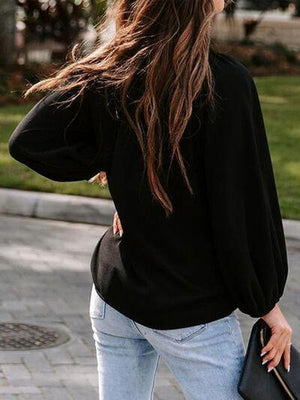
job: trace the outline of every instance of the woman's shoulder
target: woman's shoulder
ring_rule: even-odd
[[[215,79],[217,83],[225,83],[229,85],[233,85],[236,89],[239,85],[250,84],[253,78],[250,72],[246,66],[240,61],[236,58],[232,56],[215,50],[211,50],[210,55],[210,65]]]

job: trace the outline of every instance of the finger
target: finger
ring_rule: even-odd
[[[119,215],[117,219],[118,227],[118,228],[120,236],[122,236],[123,232],[121,222],[119,217]]]
[[[101,171],[99,174],[99,182],[101,186],[105,186],[107,183],[107,177],[105,171]]]
[[[91,177],[88,181],[88,183],[92,183],[98,180],[99,174],[94,175],[92,178]]]
[[[291,346],[288,344],[287,344],[284,350],[283,356],[284,360],[284,367],[285,367],[288,372],[290,368],[290,352]]]
[[[267,343],[261,350],[261,355],[263,355],[271,350],[275,346],[278,341],[280,337],[280,334],[278,332],[274,332],[271,337]]]
[[[117,212],[114,213],[113,224],[113,233],[116,234],[118,230],[118,226],[117,219],[118,219]]]
[[[276,342],[273,342],[274,344],[272,348],[268,351],[266,356],[263,357],[263,360],[268,359],[268,360],[272,359],[275,355],[276,352],[279,351],[283,352],[287,342],[287,337],[285,333],[283,333],[279,336],[278,334],[277,337]]]
[[[278,341],[279,344],[279,342],[288,340],[288,338],[291,338],[292,333],[292,329],[289,327],[284,327],[284,328],[276,330],[272,335],[268,342],[267,343],[261,350],[261,356],[265,355],[263,354],[269,351],[275,346]]]
[[[270,368],[276,367],[279,363],[282,356],[286,347],[287,343],[286,335],[282,335],[281,338],[271,350],[268,353],[263,359],[262,365],[267,364],[265,363],[269,361],[267,365],[268,370],[270,370]],[[283,337],[285,338],[283,340],[282,337]]]
[[[277,345],[273,347],[262,359],[262,365],[264,365],[269,361],[270,361],[274,358],[278,351],[278,347],[279,348],[277,344],[275,344]]]
[[[119,229],[121,236],[123,234],[123,230],[120,218],[119,217],[118,215],[118,223]]]
[[[275,367],[279,364],[282,354],[282,352],[278,351],[277,350],[275,357],[268,363],[267,368],[267,372],[269,372]]]
[[[101,175],[104,183],[106,184],[107,182],[107,176],[105,171],[101,171]]]

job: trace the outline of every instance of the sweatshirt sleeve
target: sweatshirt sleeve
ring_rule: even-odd
[[[12,133],[9,140],[9,152],[12,157],[43,176],[52,180],[65,182],[87,180],[105,168],[105,159],[103,141],[104,130],[110,128],[106,110],[100,95],[96,97],[94,92],[88,89],[69,103],[60,103],[76,93],[74,89],[54,91],[39,100],[20,122]]]
[[[219,95],[213,118],[207,119],[205,154],[205,171],[209,208],[210,206],[212,232],[220,273],[232,299],[241,311],[253,317],[260,317],[265,315],[276,305],[283,293],[288,273],[287,254],[284,233],[265,127],[257,89],[253,79],[247,69],[243,67],[230,75],[226,74],[218,80],[215,86]]]

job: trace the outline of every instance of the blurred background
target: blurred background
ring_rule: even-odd
[[[97,398],[97,377],[95,352],[88,310],[92,280],[89,271],[90,258],[98,240],[112,222],[114,207],[107,185],[102,186],[83,182],[60,183],[46,179],[12,158],[8,152],[8,140],[15,127],[35,103],[36,99],[30,96],[25,102],[23,94],[27,87],[45,77],[65,63],[73,45],[80,42],[84,53],[92,50],[97,40],[105,40],[115,30],[112,23],[99,39],[97,28],[109,2],[102,0],[0,0],[0,400],[91,400]],[[236,57],[250,70],[258,89],[269,143],[285,231],[290,269],[285,294],[280,302],[281,308],[294,331],[293,344],[300,349],[300,102],[300,0],[238,0],[215,18],[213,29],[213,41],[218,50]],[[157,375],[154,400],[183,400],[183,393],[165,364],[160,362]],[[254,320],[239,312],[243,335],[246,344]]]
[[[283,215],[287,218],[300,218],[300,170],[298,156],[300,152],[299,134],[300,124],[300,0],[237,0],[234,4],[216,16],[213,35],[219,50],[235,56],[249,68],[256,79],[260,93],[273,159]],[[7,137],[18,121],[31,107],[30,100],[24,101],[22,93],[25,88],[50,73],[64,63],[71,47],[80,41],[84,52],[93,49],[97,35],[96,27],[104,13],[108,2],[104,0],[1,0],[0,5],[0,142],[0,186],[29,190],[36,190],[110,198],[107,187],[100,188],[82,183],[63,184],[52,182],[33,173],[28,169],[14,162],[7,154]],[[108,28],[104,35],[111,34]]]

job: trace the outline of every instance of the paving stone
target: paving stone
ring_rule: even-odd
[[[43,389],[43,396],[45,400],[73,400],[72,396],[70,394],[67,390],[66,388],[54,388],[48,387]]]
[[[93,354],[90,348],[79,338],[73,338],[73,340],[65,345],[66,350],[74,357],[83,357],[92,356]]]
[[[7,322],[9,322],[13,321],[14,317],[13,317],[12,313],[4,311],[1,308],[0,319],[0,323]],[[6,295],[5,294],[1,294],[2,297],[6,297]],[[1,274],[1,278],[2,280],[2,276]]]
[[[95,388],[98,388],[98,378],[97,374],[94,373],[90,374],[86,374],[85,377],[91,386]]]
[[[0,351],[0,359],[1,365],[6,364],[18,364],[22,363],[22,355],[18,354],[17,354],[13,351]],[[23,352],[22,354],[24,354]]]
[[[19,400],[45,400],[45,397],[41,394],[22,394],[22,397],[18,397]]]
[[[6,364],[2,365],[2,370],[4,374],[4,375],[8,380],[19,379],[30,379],[31,377],[29,372],[25,365],[19,364]]]
[[[73,400],[81,400],[92,399],[96,400],[98,398],[98,394],[96,389],[92,387],[89,388],[85,387],[78,387],[72,386],[74,387],[68,387],[67,389],[68,391],[71,395]]]
[[[5,386],[9,385],[9,382],[5,378],[1,376],[0,379],[0,386]]]
[[[74,359],[73,359],[68,351],[62,348],[62,346],[58,346],[60,347],[55,347],[47,350],[46,355],[49,361],[53,366],[61,364],[74,364]]]
[[[0,394],[18,394],[22,393],[32,394],[36,394],[40,393],[39,389],[37,387],[31,386],[0,386]]]
[[[23,357],[23,360],[28,370],[32,372],[36,372],[36,371],[44,373],[53,372],[54,370],[52,366],[50,364],[48,360],[43,353],[39,352],[33,353],[31,351],[28,355]]]
[[[75,357],[75,359],[74,359],[76,363],[76,364],[83,365],[90,365],[94,366],[96,365],[96,361],[95,357]]]
[[[24,311],[28,310],[26,305],[25,302],[21,302],[18,300],[3,300],[1,303],[1,308],[0,306],[1,312],[4,311]]]
[[[55,372],[56,373],[50,374],[52,373],[37,373],[33,372],[31,382],[36,386],[41,388],[52,387],[64,387],[64,384],[62,383],[61,376]]]

